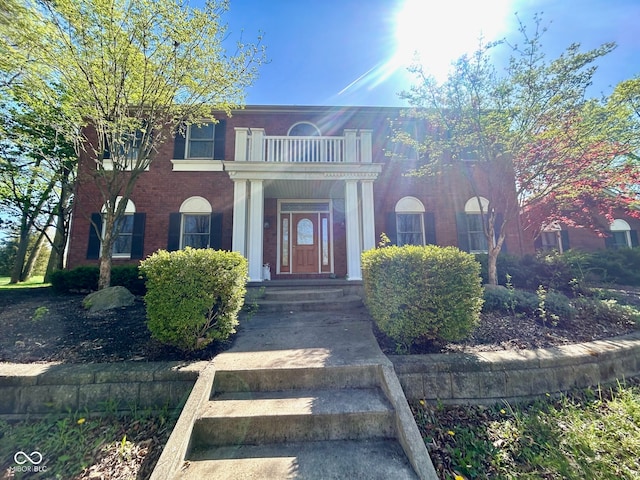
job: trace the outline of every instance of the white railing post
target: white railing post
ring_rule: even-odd
[[[250,160],[254,162],[261,162],[265,161],[264,154],[264,136],[265,130],[261,128],[251,128],[251,156]]]
[[[235,127],[235,152],[234,161],[246,161],[248,158],[248,154],[247,150],[248,144],[248,139],[249,129],[244,127]]]
[[[372,163],[372,130],[364,129],[360,129],[360,162],[365,163]]]
[[[347,163],[355,163],[358,161],[356,153],[356,129],[344,129],[345,145],[344,144],[345,151],[345,156],[344,161]]]

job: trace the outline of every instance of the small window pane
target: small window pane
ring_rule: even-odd
[[[214,124],[204,124],[200,126],[194,125],[191,126],[190,137],[193,140],[213,140]]]
[[[282,221],[282,265],[287,268],[289,264],[289,218],[283,218]]]
[[[628,235],[628,231],[614,231],[610,233],[612,233],[613,237],[613,244],[615,248],[622,248],[629,247]]]
[[[297,225],[297,245],[314,245],[314,233],[313,222],[309,219],[304,218],[300,220]]]
[[[324,217],[322,219],[322,264],[328,267],[329,263],[329,245],[328,218]]]

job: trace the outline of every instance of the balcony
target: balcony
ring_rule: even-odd
[[[344,136],[268,136],[264,134],[264,129],[248,128],[236,128],[235,161],[278,163],[347,164],[372,163],[372,153],[371,130],[344,130]]]

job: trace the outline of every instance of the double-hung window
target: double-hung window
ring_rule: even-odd
[[[472,253],[487,253],[488,249],[487,240],[481,214],[473,214],[467,213],[466,217],[467,221],[467,232],[469,244],[469,251]]]
[[[409,245],[424,245],[423,224],[423,214],[419,213],[396,213],[397,241],[398,246]]]
[[[182,248],[189,247],[200,249],[201,248],[209,248],[210,232],[210,220],[211,216],[209,212],[206,214],[182,214]]]
[[[214,158],[214,145],[215,125],[212,123],[206,123],[199,125],[189,125],[187,143],[186,158]]]
[[[131,256],[132,242],[134,226],[134,215],[130,213],[122,216],[116,220],[114,227],[115,241],[114,239],[112,250],[112,256],[116,258],[129,257]]]

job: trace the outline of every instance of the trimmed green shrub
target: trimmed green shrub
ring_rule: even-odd
[[[51,277],[51,281],[53,289],[60,293],[95,291],[98,289],[99,267],[91,265],[77,267],[71,270],[61,270],[53,272]],[[111,277],[111,286],[123,286],[129,290],[133,295],[144,295],[145,291],[145,282],[138,269],[138,265],[112,266]]]
[[[621,285],[640,286],[640,247],[634,248],[608,249],[594,252],[586,252],[570,250],[563,255],[567,262],[573,269],[575,275],[590,282],[597,283],[612,283]]]
[[[247,260],[238,253],[206,249],[187,249],[173,252],[158,251],[141,263],[140,270],[146,278],[147,293],[144,298],[147,311],[147,325],[153,337],[164,343],[175,346],[187,352],[203,348],[213,341],[226,339],[234,332],[238,322],[238,314],[243,304],[246,291],[247,269]]]
[[[483,300],[479,265],[472,256],[453,247],[440,247],[431,245],[426,247],[410,246],[393,246],[366,251],[362,255],[363,281],[367,308],[381,331],[393,339],[405,349],[420,341],[429,340],[455,341],[466,337],[478,322]]]
[[[113,267],[111,273],[111,286],[122,286],[128,289],[132,294],[141,296],[146,293],[146,289],[144,276],[140,273],[138,265],[124,265]]]
[[[530,315],[535,313],[539,305],[539,301],[537,295],[528,291],[517,289],[511,289],[500,286],[485,286],[484,295],[483,312],[495,311],[506,312],[512,315],[519,314],[523,314]]]
[[[96,266],[81,266],[70,270],[61,270],[53,272],[51,276],[51,281],[53,289],[61,293],[65,293],[81,291],[96,291],[98,288],[99,268]]]

